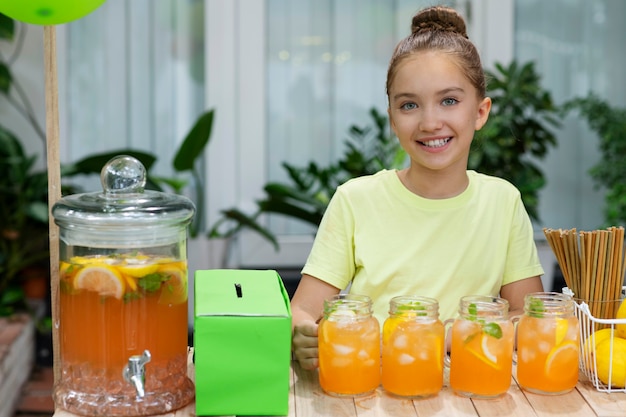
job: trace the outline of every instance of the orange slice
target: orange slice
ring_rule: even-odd
[[[74,278],[74,288],[84,290],[96,292],[102,296],[110,296],[121,299],[125,291],[125,281],[119,272],[106,264],[96,265],[88,266],[79,271]]]
[[[165,266],[158,269],[158,273],[169,276],[169,279],[165,281],[161,287],[161,293],[158,302],[159,304],[174,305],[186,302],[188,297],[188,288],[187,275],[185,271],[179,268],[170,266]]]

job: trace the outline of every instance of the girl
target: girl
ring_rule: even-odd
[[[387,78],[388,113],[391,127],[410,158],[410,166],[402,170],[384,170],[373,175],[354,179],[337,188],[321,223],[312,250],[302,272],[302,278],[292,300],[294,355],[304,369],[315,369],[318,365],[317,324],[323,308],[323,301],[350,285],[350,292],[371,296],[375,314],[382,326],[387,314],[389,300],[395,295],[421,295],[439,300],[441,320],[454,317],[461,296],[478,294],[500,296],[509,301],[511,315],[522,314],[524,294],[543,290],[540,277],[543,273],[534,243],[532,226],[517,189],[505,180],[466,170],[473,134],[486,123],[491,107],[491,99],[485,96],[485,79],[479,55],[474,45],[468,40],[464,20],[454,9],[438,6],[423,10],[413,17],[411,34],[397,45],[390,61]]]

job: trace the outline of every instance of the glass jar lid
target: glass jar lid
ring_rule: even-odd
[[[104,191],[70,195],[62,198],[51,209],[56,224],[60,227],[62,237],[68,244],[90,246],[126,246],[130,244],[134,246],[169,244],[179,239],[181,231],[186,233],[186,227],[190,222],[195,212],[195,205],[185,196],[149,190],[145,190],[147,173],[144,166],[134,157],[123,155],[112,158],[102,169],[100,179]]]

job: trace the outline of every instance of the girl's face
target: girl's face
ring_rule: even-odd
[[[470,147],[475,132],[485,124],[491,107],[491,100],[487,98],[479,98],[476,89],[465,76],[452,57],[442,52],[424,51],[407,58],[399,64],[389,91],[389,107],[388,111],[392,128],[399,139],[401,145],[411,158],[411,166],[432,171],[445,172],[449,169],[466,171]]]

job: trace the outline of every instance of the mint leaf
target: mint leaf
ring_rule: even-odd
[[[470,320],[476,320],[478,315],[478,309],[476,304],[475,303],[471,303],[468,307],[467,309],[468,311],[468,315]]]
[[[531,317],[541,318],[544,317],[544,313],[546,310],[544,305],[543,300],[534,297],[530,297],[527,309],[528,311],[528,315]]]
[[[167,281],[170,277],[166,274],[158,273],[153,273],[145,276],[137,280],[137,285],[141,288],[148,292],[154,292],[158,291],[161,287],[162,283]]]
[[[494,322],[489,322],[491,323],[485,323],[482,328],[483,332],[497,339],[499,339],[503,337],[502,329],[499,324],[498,324]]]

